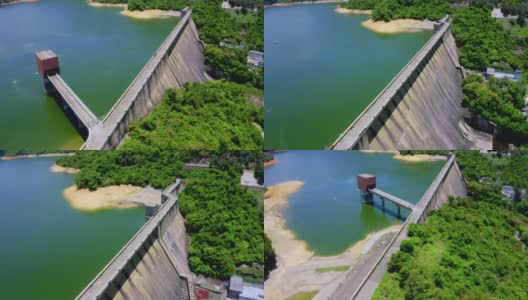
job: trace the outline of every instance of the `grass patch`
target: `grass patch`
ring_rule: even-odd
[[[288,298],[287,300],[310,300],[318,293],[318,289],[317,291],[306,292],[302,292],[298,293],[293,296]]]
[[[349,268],[349,266],[336,266],[336,267],[318,268],[314,271],[317,273],[332,272],[340,272],[347,271]]]

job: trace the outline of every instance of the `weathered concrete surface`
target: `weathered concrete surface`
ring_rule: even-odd
[[[82,150],[107,150],[117,148],[125,137],[131,122],[140,120],[149,114],[154,107],[159,103],[166,89],[171,88],[183,88],[184,83],[193,82],[202,82],[208,80],[203,53],[203,45],[199,38],[197,29],[192,18],[192,11],[184,8],[181,20],[156,52],[103,120],[103,125],[93,130],[83,146]]]
[[[348,291],[353,291],[350,295],[349,299],[370,299],[386,272],[388,263],[392,255],[398,251],[402,241],[407,238],[408,229],[409,223],[423,223],[431,211],[439,208],[448,202],[449,196],[466,196],[466,187],[454,155],[452,155],[422,197],[409,217],[404,224],[401,230],[394,238],[383,253],[381,254],[375,262],[370,258],[368,262],[372,264],[368,272],[363,264],[361,273],[356,273],[356,277],[347,277],[347,282],[343,284]],[[336,293],[340,293],[339,289]]]
[[[338,150],[357,149],[387,150],[410,149],[492,149],[492,136],[476,131],[464,123],[461,106],[462,96],[461,84],[464,76],[464,72],[459,63],[458,52],[455,42],[450,30],[450,22],[445,18],[442,26],[415,56],[350,126],[340,136],[330,148]]]
[[[152,217],[82,292],[76,299],[179,299],[186,300],[193,299],[192,274],[187,263],[187,258],[189,242],[184,225],[184,221],[179,211],[178,204],[178,195],[182,188],[181,181],[177,180],[174,184],[163,191],[161,198],[162,204],[157,214]]]
[[[61,98],[63,109],[70,117],[74,119],[77,129],[81,131],[85,138],[91,134],[89,133],[97,127],[101,125],[101,122],[84,103],[71,89],[64,81],[58,73],[47,77]]]

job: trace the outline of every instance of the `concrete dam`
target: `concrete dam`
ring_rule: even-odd
[[[189,239],[186,233],[184,220],[179,211],[178,202],[179,193],[184,187],[179,179],[162,192],[162,204],[156,211],[148,210],[150,218],[138,232],[79,295],[76,299],[80,300],[89,299],[178,299],[185,300],[194,299],[194,292],[192,275],[187,262]]]
[[[418,203],[414,207],[400,230],[390,242],[374,263],[369,267],[369,271],[361,277],[350,277],[354,279],[347,281],[347,285],[352,285],[354,290],[353,294],[344,295],[343,290],[337,289],[330,299],[370,299],[383,277],[387,269],[391,256],[399,250],[401,242],[407,238],[409,224],[414,223],[423,224],[432,211],[438,209],[447,203],[450,196],[456,196],[463,197],[467,195],[466,189],[466,185],[456,161],[455,155],[453,153],[449,158],[444,166],[437,175]]]
[[[433,36],[424,46],[359,116],[338,138],[329,148],[337,150],[384,150],[407,149],[492,149],[492,136],[475,130],[467,125],[463,118],[463,111],[461,105],[463,95],[461,86],[464,75],[464,71],[459,62],[458,50],[450,30],[450,21],[448,16],[442,19]]]
[[[82,150],[109,150],[118,148],[126,136],[131,123],[140,120],[149,114],[152,110],[161,100],[166,89],[171,88],[182,89],[185,83],[196,82],[203,82],[208,80],[203,54],[204,44],[200,41],[198,31],[192,17],[192,12],[190,8],[185,8],[178,23],[109,112],[102,120],[97,119],[94,115],[82,101],[67,85],[58,74],[60,73],[57,56],[51,51],[38,52],[36,56],[39,70],[43,79],[46,92],[50,95],[54,95],[65,112],[85,140]]]

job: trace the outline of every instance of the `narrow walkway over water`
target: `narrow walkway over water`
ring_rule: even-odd
[[[408,202],[404,200],[392,195],[375,188],[373,189],[369,189],[370,192],[379,196],[384,200],[388,200],[394,203],[399,207],[403,207],[412,211],[414,209],[415,205]]]
[[[72,90],[64,81],[59,74],[54,74],[56,75],[48,76],[48,78],[58,92],[77,117],[89,130],[102,123],[84,103]]]

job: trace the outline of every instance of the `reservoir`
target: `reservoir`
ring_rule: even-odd
[[[361,23],[369,18],[365,15],[349,15],[339,14],[334,11],[338,4],[315,4],[311,5],[295,5],[287,7],[274,7],[265,9],[265,42],[266,64],[265,76],[266,88],[266,105],[265,109],[266,129],[265,149],[322,149],[330,145],[358,116],[420,49],[432,35],[432,32],[403,33],[386,35],[375,33],[363,27]]]
[[[435,161],[411,162],[394,159],[393,154],[383,153],[366,153],[358,151],[288,151],[274,154],[279,162],[265,169],[265,185],[269,186],[292,180],[299,180],[305,183],[298,192],[290,195],[288,205],[282,210],[288,227],[294,232],[298,239],[306,241],[309,248],[318,255],[326,256],[340,254],[368,234],[402,222],[397,218],[395,204],[385,201],[386,212],[382,211],[379,197],[374,195],[374,205],[362,204],[357,184],[357,175],[361,173],[371,173],[377,176],[377,188],[414,204],[418,202],[446,161],[442,160]],[[407,216],[408,212],[402,208],[402,215]]]
[[[63,190],[75,183],[72,174],[52,173],[49,169],[55,162],[55,158],[37,158],[0,161],[0,184],[3,216],[0,220],[0,255],[2,259],[2,268],[0,268],[0,290],[4,299],[48,299],[52,300],[73,299],[101,270],[128,241],[144,223],[144,208],[120,210],[109,210],[87,213],[74,210],[63,197]]]
[[[120,15],[121,8],[92,8],[83,0],[46,0],[41,2],[15,4],[0,7],[0,28],[3,28],[0,46],[0,110],[0,149],[78,149],[84,142],[68,119],[53,99],[45,95],[41,78],[38,73],[34,55],[37,51],[51,49],[59,56],[62,77],[94,113],[99,117],[104,117],[177,23],[177,18],[163,19],[139,20]]]

